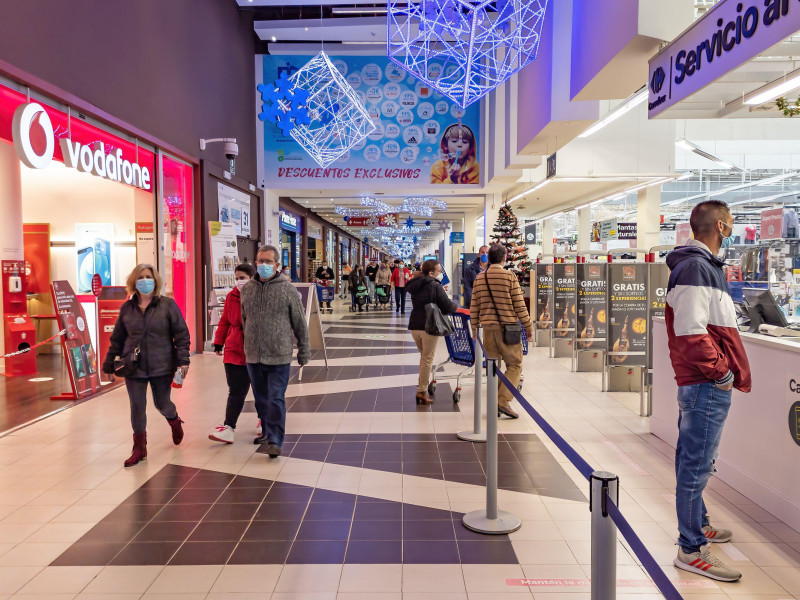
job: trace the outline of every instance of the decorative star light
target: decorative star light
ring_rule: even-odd
[[[414,228],[414,221],[412,217],[410,215],[406,221],[405,220],[406,225],[409,229]]]
[[[450,228],[450,226],[448,222],[444,220],[443,219],[440,223],[439,228],[441,231],[446,233]]]
[[[547,0],[387,0],[388,54],[391,60],[452,100],[463,109],[487,94],[535,59],[537,55],[547,6]]]
[[[284,75],[271,86],[258,86],[264,105],[259,116],[262,120],[274,122],[299,143],[320,166],[327,167],[346,153],[355,145],[372,133],[376,127],[355,91],[347,82],[325,53],[322,51],[289,78]]]
[[[430,197],[406,197],[403,201],[401,212],[406,212],[415,215],[425,217],[432,217],[435,211],[444,211],[448,208],[446,202]]]

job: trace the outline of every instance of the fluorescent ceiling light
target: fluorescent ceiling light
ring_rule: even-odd
[[[796,70],[744,96],[744,104],[753,106],[757,106],[778,98],[795,89],[800,87],[800,70]]]
[[[800,194],[800,192],[796,191],[791,191],[782,193],[769,196],[744,200],[729,204],[729,206],[734,206],[751,203],[756,203],[769,202],[788,196],[792,196]]]
[[[686,139],[676,141],[676,146],[691,152],[729,169],[734,170],[741,171],[743,170],[727,161],[704,150]]]
[[[619,105],[588,129],[578,136],[580,138],[587,138],[623,116],[647,100],[648,91],[646,85]]]
[[[520,199],[531,193],[543,188],[550,183],[553,179],[545,179],[533,187],[525,191],[524,191],[508,200],[505,204],[511,204],[511,203]]]

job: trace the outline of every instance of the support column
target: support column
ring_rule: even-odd
[[[279,196],[270,190],[262,190],[264,198],[263,202],[264,226],[265,230],[262,239],[266,240],[266,245],[280,246],[279,221]]]
[[[485,198],[484,207],[484,216],[485,220],[484,225],[484,239],[479,245],[489,245],[491,241],[494,232],[493,230],[497,222],[499,210],[503,202],[502,194],[487,194]]]
[[[477,238],[477,226],[476,222],[484,211],[469,210],[465,213],[464,220],[464,238],[465,240],[463,252],[466,253],[473,253],[477,252],[478,247],[484,243],[481,239],[479,244]]]
[[[637,247],[647,249],[656,246],[660,244],[661,191],[661,185],[644,188],[638,192],[637,211]]]
[[[24,260],[21,172],[21,165],[20,160],[12,144],[0,143],[0,200],[3,216],[0,220],[0,260]],[[4,339],[0,334],[0,355],[4,354]],[[2,294],[0,294],[0,314],[2,314]]]
[[[542,238],[543,242],[542,249],[542,253],[552,255],[554,252],[554,222],[553,218],[549,218],[542,221]]]
[[[578,251],[586,251],[590,250],[590,246],[592,233],[592,209],[589,207],[578,210],[578,239],[577,243]]]

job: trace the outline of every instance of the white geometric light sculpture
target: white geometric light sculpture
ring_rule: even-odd
[[[536,58],[548,0],[388,0],[388,58],[449,98],[463,109],[482,97],[505,81]]]
[[[374,131],[376,127],[354,90],[347,82],[325,53],[321,52],[290,77],[289,99],[293,90],[303,90],[303,106],[301,112],[286,101],[283,87],[259,86],[265,104],[260,117],[264,120],[273,120],[275,109],[285,114],[286,118],[279,122],[279,126],[301,145],[320,166],[327,167]],[[282,83],[278,79],[276,86]]]

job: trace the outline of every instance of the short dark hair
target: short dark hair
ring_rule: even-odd
[[[429,259],[424,261],[421,266],[421,270],[423,274],[428,275],[435,270],[436,266],[440,263],[434,259]]]
[[[280,255],[276,247],[271,245],[262,245],[258,250],[257,254],[270,251],[273,252],[274,257],[276,262],[279,262],[280,258]]]
[[[716,225],[721,219],[723,222],[730,213],[729,205],[726,202],[718,200],[707,200],[696,205],[692,211],[690,218],[690,223],[692,231],[695,237],[708,235],[716,230]]]
[[[251,264],[247,263],[241,263],[235,267],[235,272],[242,272],[247,274],[250,278],[254,277],[256,273],[256,269]]]
[[[490,246],[488,252],[488,259],[491,264],[503,264],[506,262],[507,252],[505,246],[499,243],[495,243]]]

